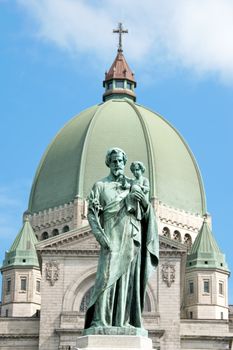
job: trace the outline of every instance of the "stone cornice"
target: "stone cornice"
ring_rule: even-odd
[[[46,250],[50,248],[51,249],[55,248],[56,249],[63,246],[68,243],[72,243],[83,240],[84,239],[90,236],[91,236],[91,230],[89,224],[88,226],[82,227],[78,229],[73,230],[45,240],[46,241],[42,241],[37,244],[36,245],[36,249],[39,251]]]
[[[202,268],[200,267],[198,268],[194,266],[189,267],[188,265],[186,268],[186,274],[192,273],[195,272],[200,272],[204,274],[208,271],[209,272],[218,272],[222,274],[224,274],[228,276],[230,276],[231,272],[224,269],[211,267]]]
[[[178,250],[183,252],[187,252],[187,246],[181,243],[164,236],[159,235],[160,246],[160,250],[161,249],[167,250],[165,249],[172,250]]]
[[[215,335],[202,335],[198,334],[188,335],[182,335],[180,336],[182,340],[199,340],[197,341],[206,340],[211,340],[209,341],[218,340],[233,340],[233,333],[221,333],[223,334]]]
[[[211,324],[228,324],[228,320],[212,319],[187,319],[181,318],[181,325],[184,324],[209,324],[207,325],[211,327]]]
[[[27,317],[15,316],[3,317],[5,316],[0,316],[0,320],[1,324],[3,322],[9,323],[7,322],[17,322],[22,321],[31,323],[31,322],[35,323],[33,322],[38,322],[38,323],[40,322],[40,318],[38,317]]]
[[[73,230],[67,233],[64,233],[41,242],[36,245],[37,252],[41,255],[59,255],[82,256],[97,256],[99,253],[99,247],[96,242],[96,246],[92,245],[88,249],[86,245],[82,247],[82,243],[89,241],[87,240],[93,238],[90,227],[89,225]],[[185,254],[188,251],[185,245],[181,243],[164,236],[159,235],[159,239],[160,251],[161,256],[175,255],[176,256]],[[73,243],[74,247],[71,247]]]
[[[187,246],[181,243],[164,236],[159,236],[159,249],[160,257],[172,256],[173,257],[179,257],[186,254],[187,252]]]
[[[211,304],[207,303],[202,303],[198,305],[201,305],[201,307],[207,307],[220,306],[219,304],[215,303],[212,302]],[[190,303],[189,302],[188,307],[197,306],[197,303],[192,302],[194,303]],[[229,310],[229,307],[227,306],[221,305],[221,309],[224,309]]]
[[[12,270],[33,270],[31,269],[36,270],[40,270],[40,268],[36,266],[32,265],[22,266],[24,265],[12,265],[8,266],[2,267],[0,269],[1,272]]]
[[[78,256],[97,256],[99,255],[99,251],[98,249],[94,250],[86,250],[66,249],[48,249],[41,251],[41,253],[43,256],[48,255],[57,255],[55,256],[61,255]]]
[[[39,338],[39,333],[37,334],[13,334],[15,333],[1,334],[0,332],[0,339],[2,338],[6,339],[7,338],[12,338],[16,339],[19,338],[17,339],[21,338],[25,339],[34,338]]]
[[[81,334],[83,333],[83,329],[79,328],[56,328],[55,331],[57,333],[66,333]]]

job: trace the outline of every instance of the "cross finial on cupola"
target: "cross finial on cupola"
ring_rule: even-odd
[[[113,33],[115,33],[119,34],[118,52],[123,52],[122,45],[122,34],[124,34],[128,33],[128,30],[127,29],[123,29],[122,23],[120,21],[118,24],[118,28],[113,30]]]
[[[119,34],[118,50],[117,55],[113,63],[108,72],[105,73],[105,79],[103,85],[105,88],[105,92],[103,95],[103,101],[110,99],[115,99],[128,98],[136,102],[136,96],[134,90],[136,86],[136,82],[134,78],[134,74],[129,67],[123,54],[122,43],[122,34],[128,33],[128,30],[124,29],[122,23],[118,23],[118,28],[113,30],[113,33]]]

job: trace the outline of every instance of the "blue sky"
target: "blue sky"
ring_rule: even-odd
[[[4,251],[9,248],[22,223],[22,213],[26,210],[32,181],[39,161],[46,147],[57,132],[68,120],[88,106],[101,102],[103,90],[102,85],[104,73],[110,66],[116,54],[117,38],[111,32],[121,20],[130,32],[123,40],[125,57],[135,73],[138,84],[137,93],[137,101],[161,114],[175,126],[187,141],[196,158],[202,173],[206,192],[208,209],[213,219],[213,232],[221,249],[226,255],[230,269],[233,270],[233,259],[232,250],[233,244],[231,220],[233,216],[232,154],[233,146],[233,120],[232,116],[233,104],[233,3],[229,0],[193,0],[187,1],[179,0],[175,2],[166,0],[125,1],[121,0],[84,1],[66,0],[0,0],[0,85],[1,135],[0,139],[1,161],[0,184],[0,260],[4,258]],[[230,302],[233,303],[233,283],[230,278]]]

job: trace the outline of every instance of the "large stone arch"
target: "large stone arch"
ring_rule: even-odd
[[[94,283],[95,279],[96,270],[96,266],[94,266],[87,270],[79,279],[75,280],[72,281],[67,288],[63,298],[63,310],[64,312],[69,311],[79,311],[79,309],[83,296]]]
[[[149,282],[147,285],[146,292],[146,300],[145,300],[147,303],[147,296],[149,304],[148,307],[145,303],[145,312],[147,312],[147,306],[148,308],[149,310],[150,308],[149,312],[153,312],[153,313],[157,312],[157,299],[156,297],[153,289]]]
[[[86,271],[86,273],[82,275],[79,279],[72,281],[68,287],[64,295],[63,302],[63,311],[74,311],[79,312],[81,303],[83,298],[90,288],[94,285],[96,272],[96,267],[92,267]],[[145,308],[145,312],[153,312],[153,313],[157,311],[157,304],[155,294],[151,285],[148,282],[146,293],[147,293],[146,300],[147,304]]]

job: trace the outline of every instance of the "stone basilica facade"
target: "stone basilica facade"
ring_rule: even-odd
[[[99,251],[99,245],[92,234],[87,221],[87,197],[94,182],[107,175],[108,170],[104,164],[104,160],[107,149],[114,146],[124,149],[128,157],[128,177],[130,161],[142,160],[147,169],[145,175],[149,178],[151,202],[157,217],[160,239],[160,259],[158,268],[150,280],[147,289],[145,308],[143,315],[145,328],[149,330],[149,336],[153,342],[154,349],[166,350],[217,349],[232,349],[233,332],[228,302],[228,282],[229,272],[224,255],[219,249],[211,230],[211,216],[207,214],[204,189],[197,164],[189,148],[179,133],[163,117],[136,103],[135,87],[136,83],[135,78],[126,61],[120,46],[116,58],[105,76],[103,102],[84,111],[70,121],[56,136],[47,149],[38,167],[31,191],[28,210],[24,214],[24,224],[6,255],[1,268],[3,280],[0,325],[0,349],[61,350],[71,349],[75,346],[77,337],[82,334],[85,313],[94,283]]]

